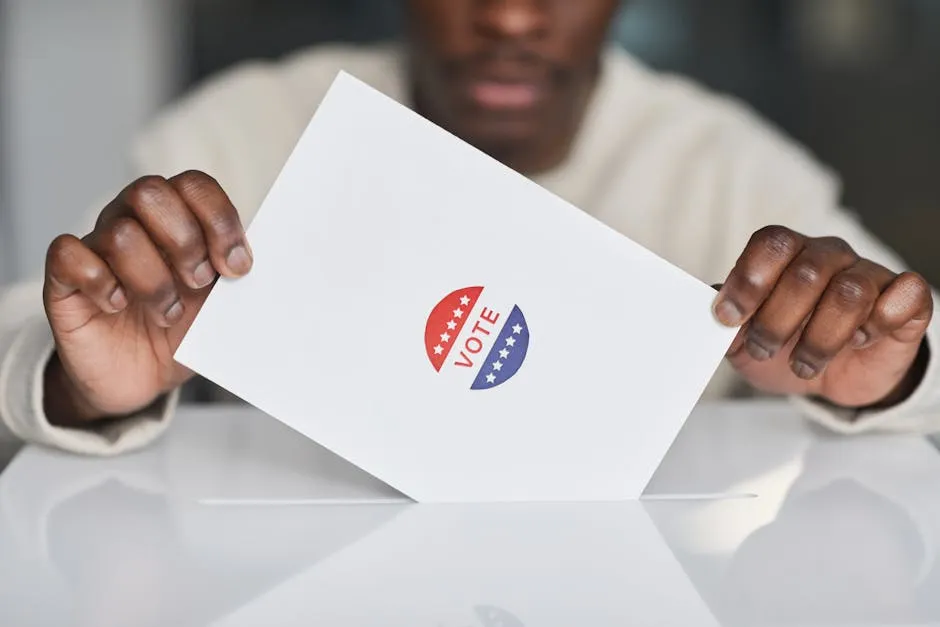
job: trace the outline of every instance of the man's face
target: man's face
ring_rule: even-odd
[[[499,158],[527,151],[547,150],[552,143],[567,142],[576,130],[594,82],[600,51],[620,0],[407,0],[408,22],[415,93],[422,114],[477,147]]]

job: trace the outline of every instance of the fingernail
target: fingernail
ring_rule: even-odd
[[[208,286],[216,277],[216,273],[210,262],[207,260],[198,265],[193,274],[194,281],[197,288],[202,288]]]
[[[110,296],[109,301],[114,308],[118,311],[125,309],[127,305],[127,299],[123,289],[120,287],[116,287]]]
[[[723,300],[715,307],[715,314],[718,320],[723,324],[730,327],[735,327],[740,325],[743,320],[743,312],[736,304],[729,300]]]
[[[232,249],[226,258],[226,262],[229,268],[238,275],[244,275],[250,271],[252,264],[252,260],[250,255],[244,245],[239,244]]]
[[[168,323],[175,324],[182,317],[184,309],[180,301],[176,300],[165,312],[164,316]]]
[[[766,348],[753,340],[749,340],[746,345],[746,348],[750,356],[757,361],[766,361],[772,357],[772,353]]]
[[[818,370],[813,366],[806,362],[801,360],[796,360],[793,364],[793,372],[800,378],[806,380],[813,379],[818,374]]]
[[[855,333],[852,340],[852,345],[857,348],[859,348],[863,346],[869,341],[869,337],[868,333],[861,329],[858,329]]]

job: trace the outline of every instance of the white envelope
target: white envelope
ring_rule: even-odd
[[[638,498],[726,352],[735,332],[719,325],[711,313],[714,290],[545,190],[347,74],[339,74],[248,230],[256,262],[249,277],[219,281],[176,354],[177,360],[419,502],[598,501]]]

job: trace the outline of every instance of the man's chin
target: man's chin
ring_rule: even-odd
[[[523,121],[511,121],[507,120],[480,125],[461,133],[457,133],[460,137],[480,150],[501,161],[511,161],[529,152],[539,144],[539,134],[530,124]]]

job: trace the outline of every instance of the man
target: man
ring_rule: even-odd
[[[193,376],[171,357],[218,276],[241,277],[252,270],[252,250],[243,231],[338,70],[348,71],[702,279],[723,284],[716,297],[715,314],[722,323],[742,329],[706,397],[727,395],[741,379],[762,391],[792,396],[807,416],[843,433],[873,429],[926,431],[940,428],[940,378],[929,348],[936,341],[931,290],[920,276],[901,271],[900,263],[838,207],[836,182],[803,152],[779,138],[739,106],[707,94],[681,80],[653,75],[622,53],[605,47],[606,33],[620,3],[616,0],[409,0],[406,45],[375,48],[324,47],[301,53],[279,64],[248,63],[209,83],[158,120],[137,145],[135,164],[142,175],[102,209],[85,237],[62,236],[50,244],[44,281],[6,295],[0,311],[0,421],[21,438],[90,454],[113,454],[146,445],[168,425],[179,387]],[[636,294],[638,306],[657,307],[656,294]]]

